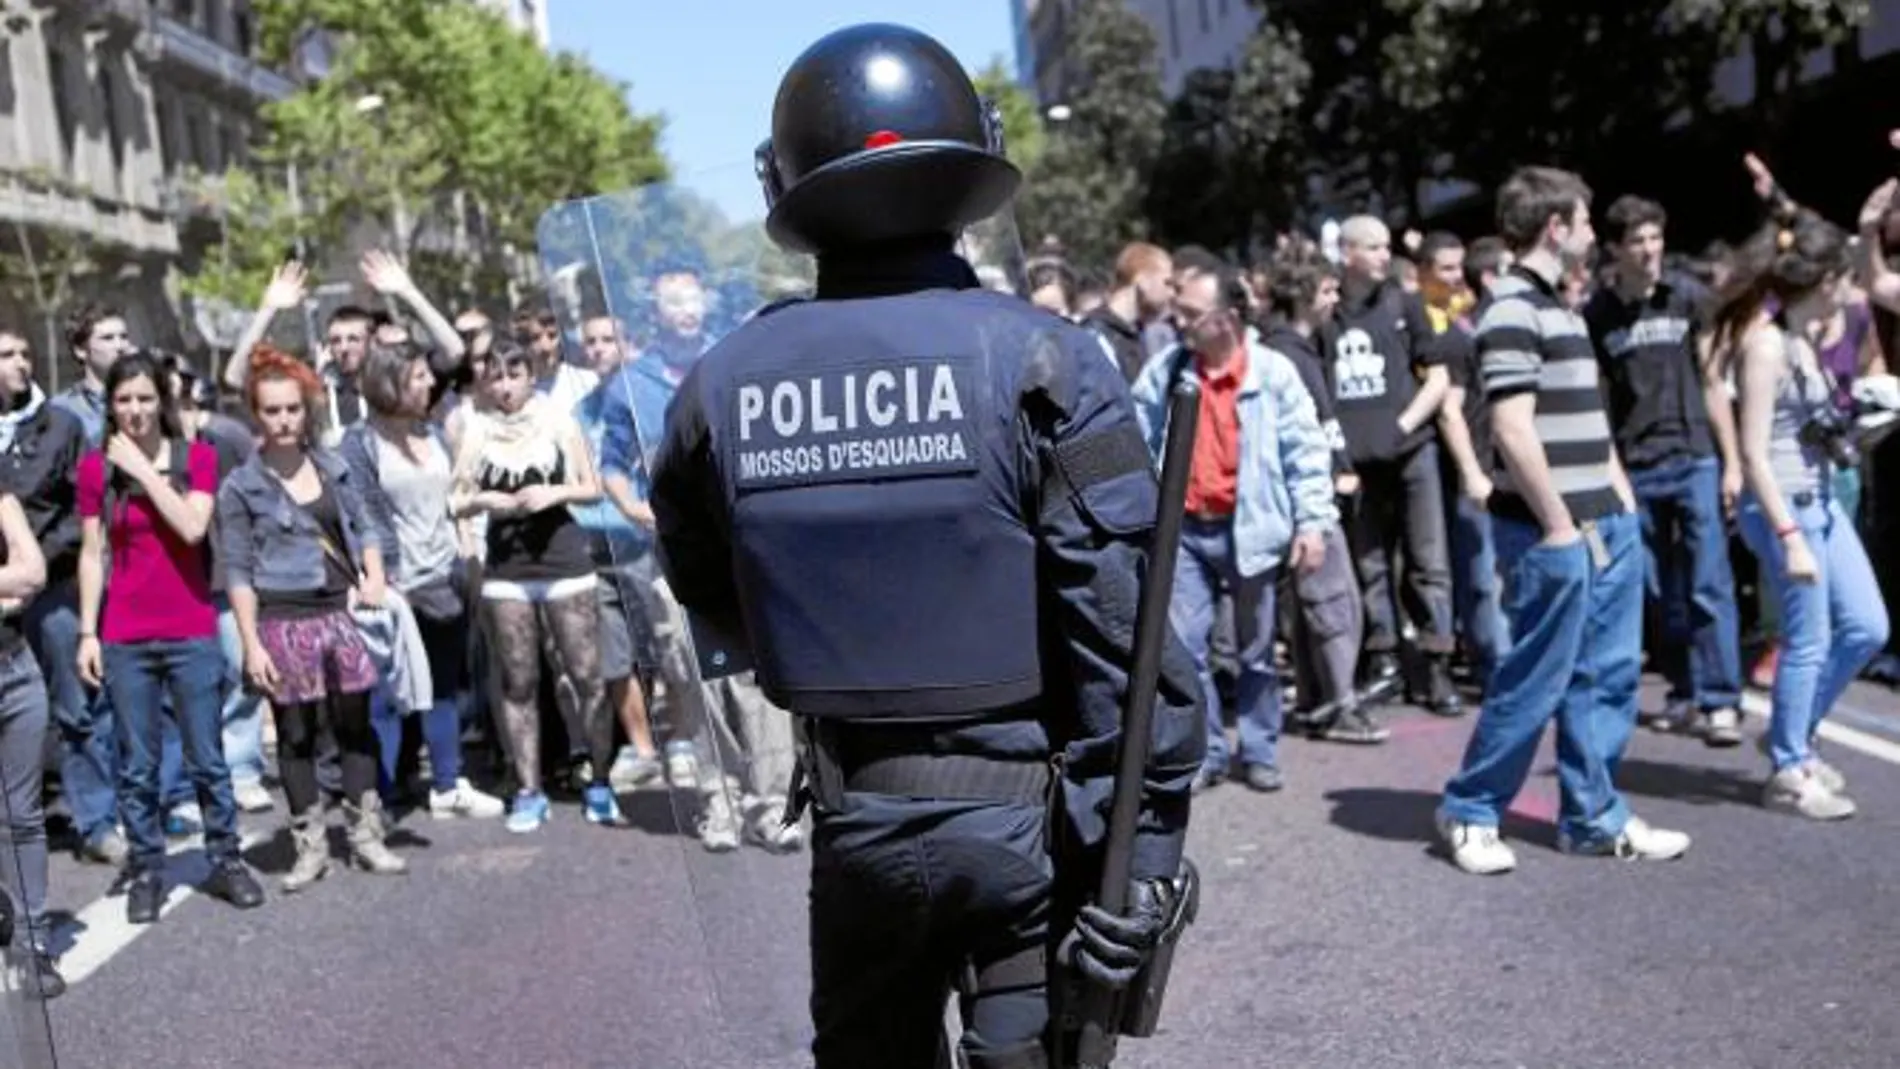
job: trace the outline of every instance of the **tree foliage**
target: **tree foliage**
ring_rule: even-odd
[[[269,173],[234,169],[217,176],[192,174],[185,183],[199,197],[191,210],[216,215],[222,231],[221,241],[206,251],[196,271],[182,279],[180,289],[186,296],[224,301],[242,307],[254,307],[285,257],[294,249],[305,228],[284,185]]]
[[[662,178],[669,170],[658,149],[661,120],[633,112],[620,86],[571,54],[550,54],[483,5],[425,0],[255,0],[261,47],[266,61],[285,66],[318,27],[335,43],[329,73],[263,110],[265,132],[256,154],[265,171],[285,180],[294,167],[301,196],[289,228],[325,253],[341,253],[351,231],[367,218],[385,225],[398,251],[411,251],[423,234],[478,238],[464,265],[469,275],[488,266],[474,263],[475,254],[504,258],[511,248],[530,249],[539,216],[555,203]],[[227,232],[225,262],[240,265],[228,283],[201,278],[199,284],[237,298],[254,283],[250,263],[281,254],[284,233],[273,217],[271,223]],[[451,209],[457,191],[483,224],[473,235]]]
[[[1537,160],[1582,169],[1642,159],[1684,122],[1707,121],[1715,111],[1714,76],[1722,61],[1746,47],[1755,53],[1755,124],[1771,129],[1784,118],[1795,74],[1809,52],[1845,41],[1871,16],[1869,0],[1632,0],[1615,4],[1547,3],[1530,0],[1330,0],[1324,3],[1256,3],[1263,16],[1232,95],[1234,124],[1261,128],[1250,140],[1268,151],[1243,153],[1243,166],[1274,158],[1302,160],[1322,182],[1318,193],[1334,210],[1371,206],[1404,215],[1414,211],[1421,179],[1452,176],[1492,184],[1520,164]],[[1290,183],[1268,180],[1265,188],[1285,193]]]
[[[1111,262],[1121,245],[1147,235],[1144,202],[1150,174],[1161,152],[1167,107],[1161,88],[1156,42],[1151,28],[1121,0],[1081,0],[1072,7],[1064,54],[1070,72],[1069,118],[1050,127],[1044,148],[1016,204],[1024,236],[1033,244],[1046,235],[1058,236],[1070,260],[1087,266]]]

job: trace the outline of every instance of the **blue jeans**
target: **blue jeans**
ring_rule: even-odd
[[[233,784],[261,784],[265,771],[263,748],[263,697],[244,684],[242,641],[233,613],[220,596],[219,640],[225,671],[222,713],[222,746]]]
[[[1510,646],[1510,630],[1500,602],[1501,593],[1497,558],[1492,531],[1492,519],[1485,507],[1458,493],[1453,479],[1449,515],[1449,536],[1454,609],[1470,651],[1475,676],[1481,692],[1488,692],[1492,675]]]
[[[203,812],[206,853],[214,862],[238,856],[237,819],[229,771],[223,755],[221,714],[225,666],[216,638],[105,644],[102,651],[105,685],[117,714],[117,737],[122,760],[119,775],[120,806],[130,846],[132,871],[161,871],[165,852],[158,769],[167,697],[182,741],[185,770]]]
[[[1662,627],[1661,641],[1655,646],[1671,700],[1692,701],[1701,712],[1735,708],[1740,700],[1742,673],[1734,574],[1728,557],[1728,540],[1720,498],[1720,465],[1714,457],[1667,462],[1652,468],[1631,470],[1629,474],[1638,504],[1646,552],[1645,585]]]
[[[1785,544],[1777,538],[1756,497],[1746,494],[1738,514],[1743,538],[1760,563],[1765,584],[1772,587],[1780,619],[1780,656],[1772,693],[1772,712],[1768,735],[1770,757],[1777,771],[1801,762],[1811,754],[1811,741],[1822,719],[1889,637],[1889,617],[1865,549],[1840,503],[1831,496],[1802,495],[1788,507],[1819,567],[1816,583],[1795,583],[1786,576]]]
[[[61,789],[75,829],[88,842],[117,827],[121,818],[118,796],[120,753],[112,703],[106,690],[88,691],[77,675],[78,624],[76,582],[67,580],[48,588],[28,605],[23,620],[24,629],[46,684],[51,714],[58,733]],[[168,807],[190,799],[189,785],[182,783],[182,750],[176,727],[166,726],[163,738],[159,774]]]
[[[1634,725],[1640,672],[1643,563],[1637,517],[1626,513],[1600,519],[1594,527],[1606,560],[1599,568],[1587,537],[1565,547],[1543,546],[1537,525],[1494,517],[1494,535],[1505,580],[1505,608],[1515,641],[1498,667],[1459,771],[1445,787],[1442,812],[1460,823],[1495,826],[1526,780],[1546,724],[1556,717],[1561,834],[1580,846],[1618,836],[1630,814],[1612,779]]]
[[[1222,719],[1222,706],[1209,664],[1210,637],[1214,627],[1218,596],[1224,588],[1233,595],[1239,673],[1236,691],[1238,710],[1239,758],[1242,764],[1277,767],[1276,748],[1282,725],[1278,679],[1271,654],[1276,624],[1275,595],[1278,568],[1250,577],[1239,576],[1230,521],[1208,522],[1188,518],[1184,523],[1170,606],[1170,623],[1194,658],[1206,705],[1208,740],[1204,768],[1223,774],[1228,768],[1229,757]]]

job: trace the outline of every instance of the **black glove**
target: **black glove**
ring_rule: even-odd
[[[1131,882],[1126,915],[1118,916],[1091,904],[1080,909],[1074,928],[1058,948],[1058,959],[1094,983],[1117,991],[1129,985],[1150,957],[1172,909],[1173,888],[1167,881],[1138,881]]]

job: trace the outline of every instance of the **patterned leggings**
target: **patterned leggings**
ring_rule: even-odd
[[[554,663],[574,689],[577,733],[585,740],[591,760],[594,784],[605,784],[613,759],[613,723],[601,675],[597,592],[593,589],[545,602],[484,598],[482,604],[500,680],[499,717],[523,792],[541,791],[539,712],[537,700],[544,635],[553,639]]]

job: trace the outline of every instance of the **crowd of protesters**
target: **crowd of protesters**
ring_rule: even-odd
[[[294,858],[280,891],[303,892],[330,872],[329,810],[347,824],[347,862],[371,874],[401,876],[409,865],[388,843],[392,820],[413,808],[437,818],[501,819],[509,832],[533,833],[553,817],[552,799],[572,790],[588,824],[626,826],[617,792],[655,786],[676,791],[683,823],[709,851],[801,849],[803,830],[784,822],[792,765],[790,717],[765,700],[748,673],[702,684],[683,617],[653,562],[640,449],[660,432],[667,401],[703,348],[706,289],[687,269],[658,280],[660,327],[637,348],[613,316],[588,315],[571,347],[548,304],[525,305],[500,329],[479,310],[445,318],[392,257],[373,251],[360,262],[362,279],[389,307],[342,306],[328,316],[314,361],[265,342],[274,318],[305,303],[305,269],[293,261],[277,271],[219,384],[205,381],[182,359],[141,348],[116,308],[90,303],[69,315],[65,335],[80,381],[51,397],[36,383],[26,332],[0,325],[0,771],[6,805],[8,897],[39,994],[64,991],[48,930],[46,796],[56,790],[78,859],[115,868],[130,923],[154,924],[165,906],[167,841],[200,836],[211,868],[199,889],[242,910],[265,904],[267,892],[240,852],[239,815],[286,807]]]
[[[1500,815],[1523,784],[1546,724],[1557,722],[1561,845],[1574,852],[1671,859],[1687,851],[1690,837],[1634,816],[1614,785],[1614,770],[1635,725],[1694,734],[1713,747],[1741,746],[1744,684],[1771,691],[1762,804],[1818,821],[1854,814],[1845,777],[1817,751],[1818,726],[1857,677],[1888,673],[1889,617],[1865,538],[1878,519],[1863,505],[1864,441],[1900,407],[1885,361],[1900,303],[1900,217],[1888,182],[1846,229],[1797,204],[1754,156],[1747,158],[1765,221],[1745,245],[1689,259],[1668,252],[1666,208],[1636,194],[1603,202],[1573,173],[1526,167],[1498,191],[1495,234],[1403,233],[1362,214],[1311,237],[1289,236],[1249,271],[1200,247],[1126,246],[1103,285],[1056,254],[1031,261],[1028,299],[1091,328],[1124,374],[1157,454],[1170,380],[1198,374],[1202,401],[1170,616],[1198,663],[1208,698],[1208,756],[1197,791],[1234,777],[1265,793],[1284,786],[1277,744],[1285,728],[1344,743],[1379,744],[1390,736],[1378,709],[1399,695],[1437,716],[1464,716],[1459,674],[1483,701],[1463,763],[1447,784],[1437,826],[1455,863],[1476,874],[1510,870],[1517,860],[1497,834]],[[1644,652],[1667,686],[1661,706],[1638,710]],[[1744,664],[1743,620],[1752,615],[1762,640],[1751,672]]]
[[[1818,724],[1888,643],[1888,615],[1866,547],[1858,429],[1900,406],[1881,348],[1900,303],[1894,182],[1874,190],[1851,231],[1798,206],[1750,159],[1767,220],[1745,245],[1689,262],[1668,252],[1665,208],[1635,195],[1602,206],[1575,174],[1527,167],[1500,188],[1495,235],[1403,234],[1358,215],[1244,269],[1200,247],[1127,246],[1100,287],[1058,258],[1031,263],[1025,298],[1096,332],[1159,459],[1171,381],[1196,374],[1202,397],[1170,620],[1201,668],[1209,743],[1197,793],[1234,777],[1262,793],[1285,785],[1278,743],[1287,728],[1344,745],[1386,742],[1385,708],[1401,697],[1441,718],[1479,711],[1464,760],[1446,786],[1437,823],[1455,864],[1481,874],[1515,867],[1497,820],[1523,783],[1545,723],[1559,723],[1560,843],[1575,852],[1669,859],[1689,849],[1688,834],[1646,825],[1616,791],[1613,769],[1636,722],[1643,649],[1668,694],[1639,718],[1724,748],[1741,745],[1744,682],[1772,691],[1762,804],[1819,821],[1854,813],[1845,778],[1816,751]],[[744,674],[701,682],[685,618],[655,563],[642,455],[657,442],[671,397],[707,344],[708,283],[684,267],[648,281],[656,326],[636,340],[613,315],[587,310],[573,323],[532,302],[498,325],[477,309],[445,317],[391,256],[370,252],[359,272],[386,307],[335,309],[309,361],[266,342],[274,318],[306,302],[304,267],[283,265],[216,384],[178,358],[142,349],[115,308],[91,303],[71,313],[64,338],[80,381],[48,397],[24,332],[0,323],[0,790],[12,856],[6,890],[41,994],[64,990],[48,937],[46,803],[53,782],[80,860],[116,868],[131,923],[154,924],[164,908],[167,841],[201,835],[210,866],[202,890],[243,910],[268,899],[240,852],[239,815],[285,807],[294,860],[279,890],[303,892],[329,873],[328,810],[342,812],[351,865],[380,876],[409,871],[388,841],[392,821],[412,809],[537,832],[566,793],[591,825],[622,827],[621,791],[671,788],[706,850],[800,850],[803,832],[785,819],[794,766],[791,720]],[[1752,673],[1743,664],[1742,620],[1751,614],[1769,640]]]

